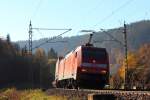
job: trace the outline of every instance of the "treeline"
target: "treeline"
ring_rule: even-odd
[[[127,85],[129,89],[137,89],[150,90],[150,45],[148,42],[147,44],[143,44],[139,49],[135,51],[136,50],[128,52],[128,68],[126,78],[127,76]],[[124,86],[125,70],[125,62],[124,58],[122,54],[118,52],[117,54],[118,56],[116,57],[118,65],[119,63],[120,65],[120,66],[117,72],[117,73],[112,76],[111,75],[111,79],[110,81],[113,88],[118,89],[123,87]]]
[[[7,40],[4,40],[0,39],[0,88],[8,87],[25,88],[49,88],[52,86],[51,84],[54,78],[55,62],[56,62],[57,54],[52,48],[48,51],[48,54],[46,54],[44,50],[40,48],[37,49],[34,54],[30,55],[25,47],[23,50],[17,44],[11,43],[9,35],[7,35]]]

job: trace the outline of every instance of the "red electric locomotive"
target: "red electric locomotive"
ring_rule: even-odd
[[[76,48],[76,49],[68,54],[63,58],[63,57],[58,58],[56,65],[55,80],[55,86],[59,88],[79,88],[77,87],[86,88],[102,88],[107,84],[109,84],[109,61],[108,54],[105,48],[101,48],[95,47],[89,44],[84,46],[80,46]]]

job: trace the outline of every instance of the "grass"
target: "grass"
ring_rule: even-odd
[[[44,93],[46,92],[43,92],[43,91],[39,89],[31,90],[32,89],[28,90],[17,90],[14,88],[10,88],[12,89],[6,89],[0,90],[0,100],[67,100],[67,98],[65,97],[60,96],[52,95],[49,96]]]

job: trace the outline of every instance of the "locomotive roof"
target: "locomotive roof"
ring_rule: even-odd
[[[88,46],[83,45],[76,47],[76,48],[67,54],[64,58],[66,58],[74,52],[75,52],[81,49],[82,48],[94,48],[101,49],[105,50],[107,48],[101,48],[92,46]]]
[[[93,46],[89,46],[83,45],[80,47],[85,48],[92,48],[103,49],[107,49],[105,48],[97,47]]]
[[[66,58],[74,52],[79,50],[80,48],[81,50],[81,46],[79,46],[77,47],[66,55],[64,58]]]

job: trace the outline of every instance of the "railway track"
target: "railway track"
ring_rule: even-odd
[[[133,91],[117,90],[99,90],[83,89],[78,89],[80,90],[74,89],[50,89],[46,91],[48,95],[59,95],[68,97],[68,100],[72,100],[71,98],[75,97],[79,97],[80,99],[81,100],[87,100],[88,95],[91,94],[106,95],[106,96],[112,94],[110,95],[114,95],[115,96],[117,100],[150,100],[150,91]]]

